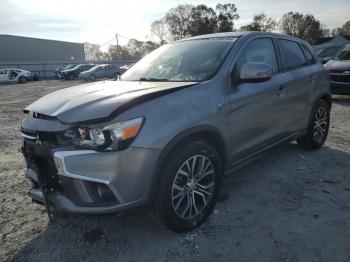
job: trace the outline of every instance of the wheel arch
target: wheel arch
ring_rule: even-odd
[[[152,203],[156,195],[157,189],[160,181],[161,175],[161,171],[165,164],[166,160],[170,155],[173,150],[178,146],[188,141],[192,141],[196,139],[201,139],[211,144],[218,152],[222,161],[223,167],[225,167],[228,160],[228,149],[221,131],[214,127],[210,126],[199,126],[197,127],[191,128],[181,132],[172,139],[162,150],[158,159],[153,178],[151,194],[150,195],[150,202]]]

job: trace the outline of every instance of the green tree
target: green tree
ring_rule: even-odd
[[[167,25],[171,39],[173,40],[177,40],[185,37],[190,36],[188,29],[191,16],[191,13],[193,5],[185,4],[183,5],[179,5],[176,7],[170,9],[167,13],[165,17],[165,21]]]
[[[217,26],[217,18],[216,13],[212,8],[208,7],[202,4],[192,7],[190,15],[190,20],[188,21],[188,25],[187,30],[189,35],[193,36],[212,33],[216,32]]]
[[[277,23],[275,19],[267,17],[264,13],[261,13],[253,16],[253,22],[245,26],[243,26],[241,27],[241,31],[258,31],[269,32],[274,31],[277,25]]]
[[[108,58],[112,60],[125,60],[132,59],[131,56],[128,51],[124,46],[116,45],[112,45],[110,46],[109,46],[107,54]]]
[[[300,13],[296,12],[289,12],[284,14],[281,20],[280,24],[280,28],[282,32],[286,34],[304,39],[312,44],[316,42],[318,38],[322,36],[322,28],[319,20],[318,20],[312,15],[308,14],[304,15]]]
[[[216,5],[217,23],[217,31],[220,32],[230,32],[234,31],[234,21],[240,18],[237,12],[237,9],[234,3],[229,3],[227,4],[218,4]]]

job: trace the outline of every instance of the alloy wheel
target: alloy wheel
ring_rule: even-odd
[[[325,138],[327,133],[328,123],[328,116],[327,111],[325,106],[320,106],[317,111],[315,115],[314,123],[313,128],[313,136],[315,140],[318,144],[322,144]]]
[[[200,214],[208,204],[213,194],[215,187],[215,171],[212,162],[208,157],[201,155],[195,155],[186,160],[179,169],[175,177],[172,187],[172,203],[175,213],[180,217],[184,219],[190,219]]]

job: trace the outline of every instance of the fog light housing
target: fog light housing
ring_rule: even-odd
[[[87,190],[90,196],[92,201],[95,203],[100,203],[105,202],[116,201],[116,199],[114,195],[107,185],[100,183],[86,181],[83,183],[85,183]]]

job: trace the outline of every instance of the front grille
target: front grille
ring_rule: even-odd
[[[39,144],[45,143],[43,144],[48,144],[51,146],[63,146],[72,145],[72,138],[68,137],[64,135],[64,132],[52,132],[36,131],[24,129],[22,128],[21,130],[22,136],[26,141]]]
[[[52,189],[60,189],[60,184],[58,174],[52,155],[51,148],[46,145],[40,145],[35,143],[24,141],[22,151],[28,167],[34,171],[39,175],[44,187]]]
[[[350,74],[330,74],[330,77],[331,81],[337,82],[350,83]]]

